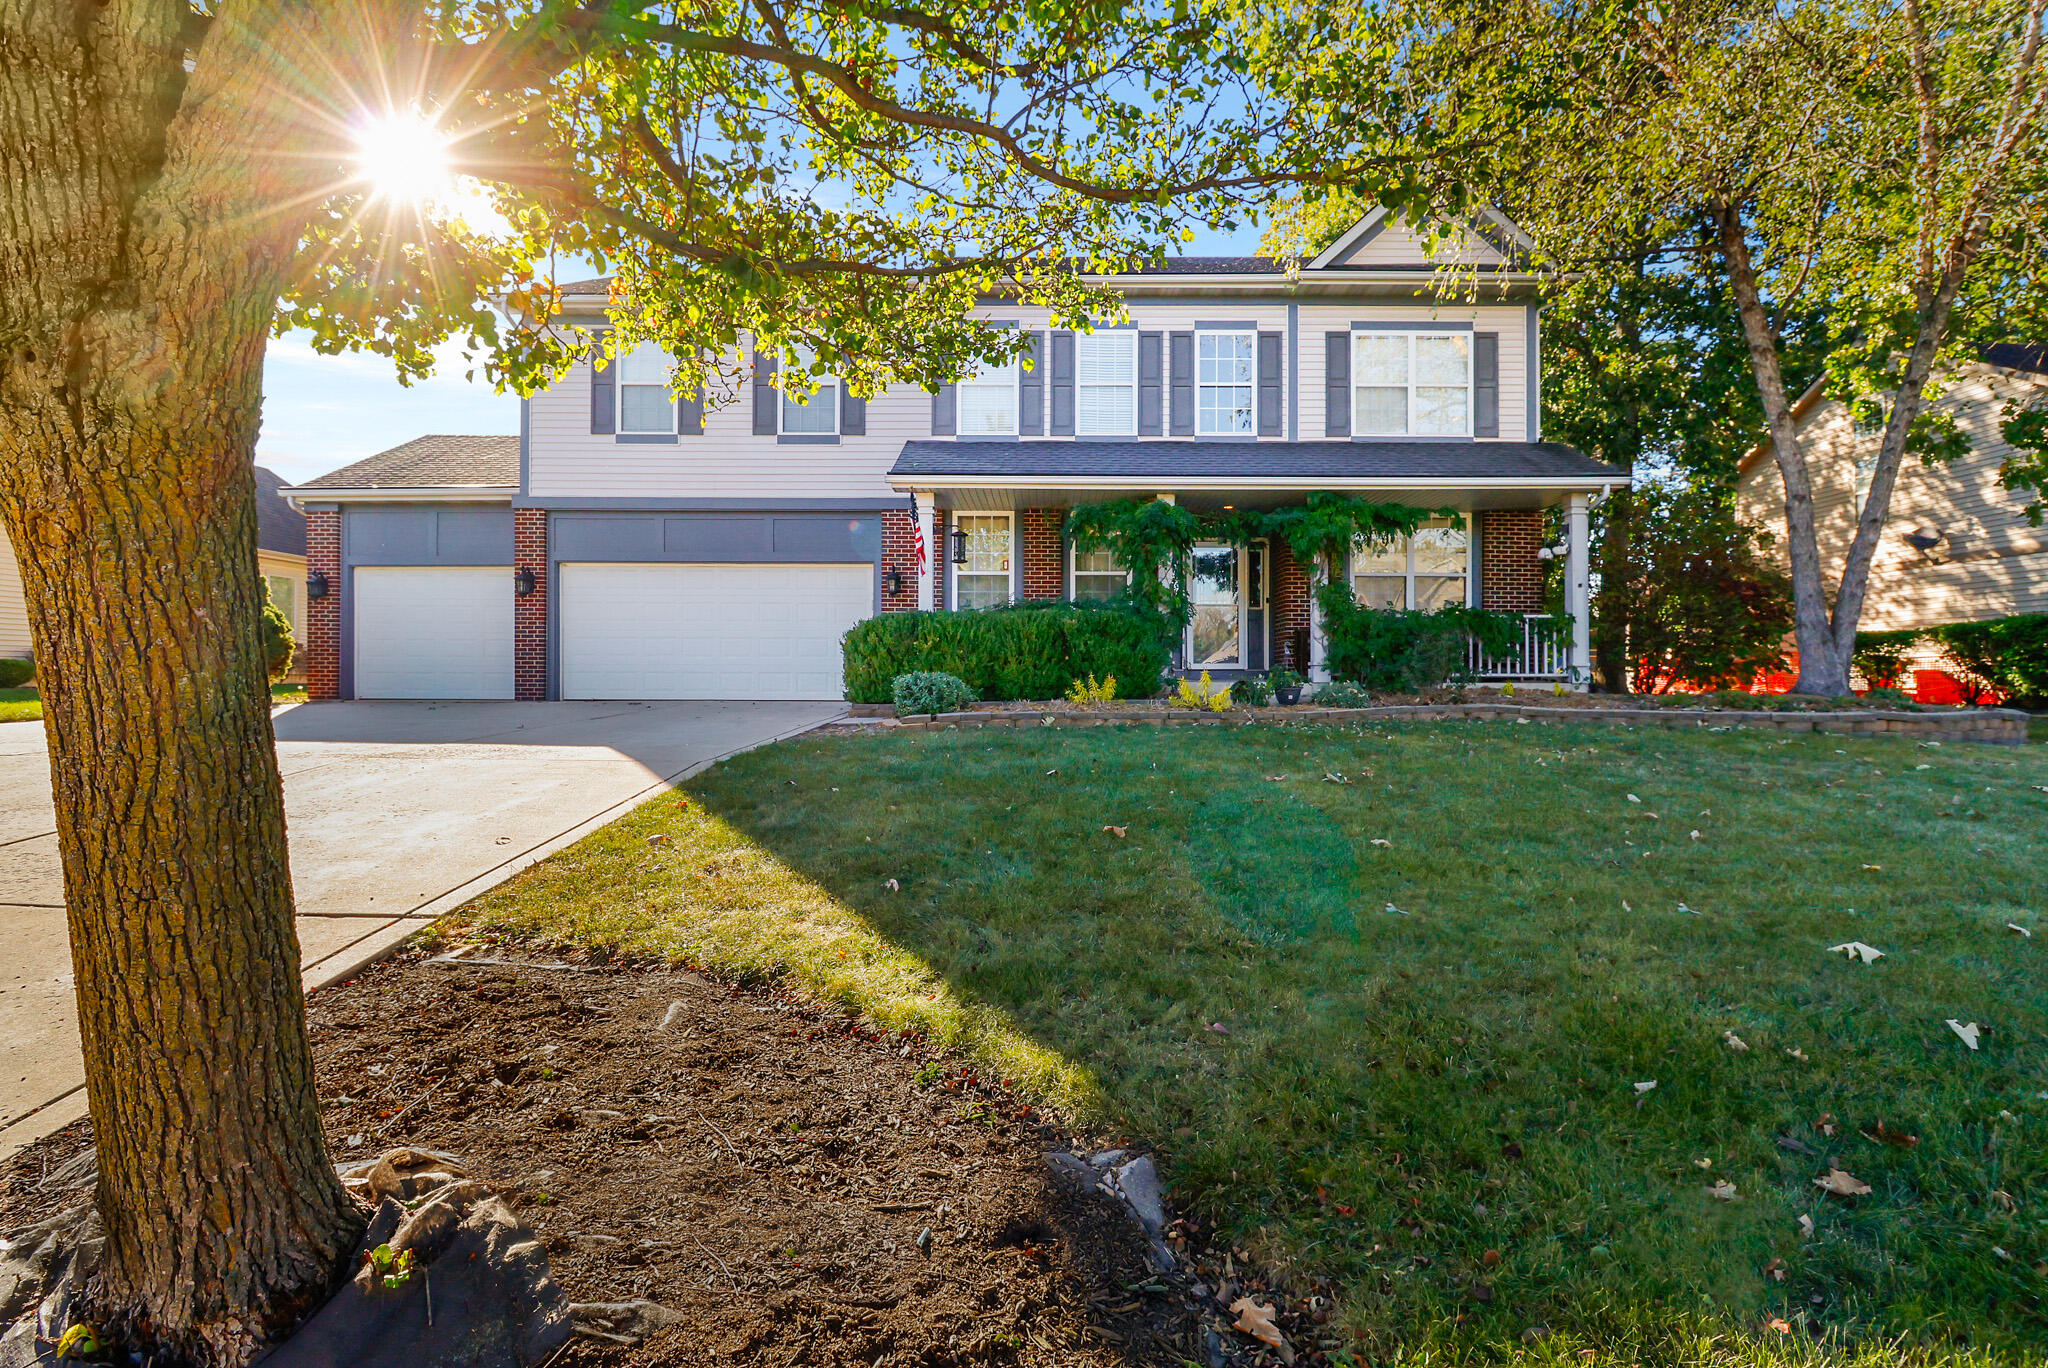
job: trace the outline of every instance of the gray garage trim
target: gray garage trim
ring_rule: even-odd
[[[864,562],[872,566],[873,610],[879,614],[882,604],[882,509],[902,506],[898,499],[855,514],[811,505],[803,511],[750,510],[685,512],[661,511],[591,512],[558,510],[550,513],[548,539],[548,626],[547,697],[561,698],[560,624],[562,563],[837,564]]]
[[[341,600],[337,691],[342,699],[354,699],[354,570],[359,567],[415,567],[513,566],[513,514],[509,508],[465,506],[349,505],[342,508],[340,543]],[[506,593],[513,593],[508,573]]]
[[[830,499],[804,498],[625,498],[594,496],[545,496],[514,499],[513,508],[537,508],[561,511],[581,510],[642,513],[653,512],[687,513],[702,512],[831,513],[900,511],[905,505],[901,497]]]

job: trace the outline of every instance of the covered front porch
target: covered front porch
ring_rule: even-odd
[[[1304,565],[1282,538],[1225,536],[1196,540],[1186,560],[1189,618],[1178,662],[1188,674],[1206,670],[1219,680],[1286,666],[1314,680],[1328,679],[1327,642],[1314,588],[1324,575],[1348,584],[1362,606],[1422,610],[1459,605],[1522,618],[1520,641],[1490,652],[1472,642],[1466,668],[1477,679],[1559,681],[1582,687],[1589,676],[1588,520],[1591,502],[1627,477],[1564,446],[1540,443],[1410,442],[1060,442],[912,441],[898,459],[891,481],[910,498],[896,537],[884,536],[885,609],[990,607],[1013,601],[1106,599],[1125,589],[1127,574],[1108,551],[1076,551],[1067,527],[1074,508],[1117,500],[1167,500],[1217,525],[1243,526],[1249,514],[1298,506],[1318,490],[1423,510],[1450,510],[1386,544],[1363,545],[1323,566]],[[1545,562],[1563,560],[1565,624],[1545,610]],[[1562,546],[1546,546],[1546,512],[1561,509]]]

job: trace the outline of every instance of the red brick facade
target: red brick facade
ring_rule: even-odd
[[[1063,541],[1064,510],[1028,507],[1022,511],[1023,561],[1023,599],[1028,600],[1057,600],[1065,597]]]
[[[315,573],[325,576],[328,588],[324,597],[308,597],[305,628],[304,659],[308,698],[312,701],[331,701],[339,698],[340,632],[343,587],[341,571],[341,512],[336,509],[314,509],[306,512],[307,572],[309,583]]]
[[[549,594],[548,515],[546,509],[514,509],[514,573],[523,568],[532,572],[536,584],[532,593],[515,597],[515,698],[524,701],[538,701],[547,698],[548,668],[548,598]]]
[[[1480,606],[1488,610],[1510,612],[1541,612],[1543,607],[1544,587],[1543,563],[1537,555],[1543,545],[1544,521],[1542,510],[1489,510],[1475,515],[1479,540],[1481,569]]]
[[[1272,665],[1290,667],[1305,675],[1309,666],[1304,647],[1306,633],[1311,625],[1311,588],[1307,567],[1297,560],[1284,542],[1276,541],[1270,545],[1272,639],[1270,656]]]
[[[882,513],[882,573],[881,612],[916,610],[918,604],[918,586],[915,547],[915,514],[907,510],[887,510]],[[900,588],[892,593],[889,587],[892,572],[901,575]]]

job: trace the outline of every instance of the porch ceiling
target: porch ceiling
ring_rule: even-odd
[[[944,507],[1066,506],[1115,498],[1169,493],[1193,506],[1271,506],[1294,501],[1315,490],[1367,493],[1388,501],[1472,509],[1544,506],[1573,493],[1593,492],[1628,483],[1628,475],[1562,444],[1537,442],[1331,441],[1294,442],[1154,441],[1084,439],[1075,441],[907,441],[889,476],[899,490],[934,492]]]

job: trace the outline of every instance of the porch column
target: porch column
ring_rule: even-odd
[[[942,548],[937,545],[935,525],[935,496],[929,492],[914,492],[915,546],[922,550],[915,557],[917,608],[922,611],[932,610],[936,604],[936,579],[941,562]]]
[[[1309,588],[1310,661],[1307,676],[1311,682],[1328,682],[1331,677],[1327,663],[1327,636],[1323,612],[1318,591],[1324,581],[1323,576],[1340,572],[1319,561],[1307,567]]]
[[[1570,662],[1574,687],[1586,689],[1591,673],[1590,640],[1589,544],[1589,496],[1581,493],[1568,496],[1567,523],[1566,607],[1572,621]]]

